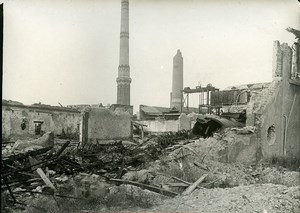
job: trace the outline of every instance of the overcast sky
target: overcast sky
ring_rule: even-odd
[[[297,0],[250,1],[241,0],[130,0],[130,62],[132,83],[131,84],[131,101],[136,112],[139,104],[169,107],[172,82],[172,61],[177,49],[181,50],[184,61],[184,85],[193,88],[199,84],[206,86],[209,82],[221,89],[231,85],[271,81],[272,69],[272,51],[274,39],[292,44],[295,37],[284,29],[289,26],[300,29],[300,6]],[[28,104],[39,102],[52,105],[86,104],[104,103],[104,105],[116,103],[117,89],[116,79],[118,71],[121,0],[6,0],[4,4],[4,45],[3,98],[19,101]],[[193,98],[191,105],[197,104]]]

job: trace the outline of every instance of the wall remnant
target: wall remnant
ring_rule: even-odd
[[[269,88],[263,90],[262,92],[252,96],[250,102],[247,107],[247,125],[255,125],[257,128],[258,141],[256,142],[261,149],[261,154],[266,158],[276,155],[279,156],[287,156],[291,157],[300,155],[300,95],[300,85],[295,84],[295,81],[291,82],[295,77],[295,73],[299,73],[299,67],[295,60],[299,60],[299,51],[292,51],[292,49],[287,43],[280,44],[278,40],[274,42],[273,61],[273,81],[269,87]]]
[[[115,112],[108,109],[102,108],[88,108],[84,113],[85,118],[83,126],[84,130],[83,135],[86,136],[83,142],[93,143],[101,140],[122,139],[129,139],[132,135],[132,130],[131,117],[129,113],[119,111]]]
[[[23,105],[23,104],[10,101],[2,100],[2,139],[9,140],[13,137],[19,138],[18,137],[26,136],[35,135],[37,130],[40,130],[40,134],[47,132],[54,132],[54,135],[61,135],[63,130],[68,137],[78,138],[79,134],[78,124],[80,124],[81,120],[81,115],[79,111],[72,109],[64,107],[58,107],[40,104],[28,105]]]
[[[147,132],[157,133],[162,132],[175,132],[179,131],[179,120],[171,120],[157,119],[155,120],[149,120],[139,121],[139,123],[141,123],[145,125],[148,125],[143,129]]]
[[[113,104],[112,104],[109,109],[112,111],[119,112],[127,112],[131,115],[133,115],[133,106],[129,105]]]

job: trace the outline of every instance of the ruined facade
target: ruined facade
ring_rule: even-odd
[[[92,107],[88,104],[81,110],[65,107],[52,106],[41,104],[27,105],[17,102],[2,100],[2,140],[10,141],[14,141],[18,139],[30,138],[41,135],[46,132],[53,132],[55,137],[65,137],[71,139],[79,140],[84,143],[93,142],[99,140],[122,139],[126,139],[130,138],[132,134],[131,121],[131,115],[132,107],[127,107],[128,112],[124,111],[124,104],[120,109],[116,107],[109,109],[102,107]]]
[[[274,155],[283,156],[296,157],[300,155],[300,95],[299,72],[299,48],[295,48],[300,44],[295,42],[292,48],[287,43],[280,44],[278,40],[274,42],[273,57],[273,81],[269,87],[269,88],[256,95],[252,96],[250,102],[247,107],[247,125],[257,126],[257,146],[263,157],[269,157]]]
[[[50,131],[54,133],[54,135],[60,135],[64,134],[72,138],[79,138],[79,127],[81,120],[81,115],[79,111],[72,109],[64,107],[56,107],[42,104],[26,105],[17,102],[13,102],[2,100],[2,139],[6,139],[8,140],[12,137],[16,137],[24,135],[38,135]]]
[[[211,107],[219,107],[222,111],[221,117],[217,118],[218,121],[224,119],[228,113],[229,120],[234,119],[246,126],[241,132],[244,143],[233,142],[231,146],[235,153],[240,153],[247,152],[251,153],[251,162],[269,158],[273,156],[286,156],[290,158],[297,158],[300,154],[300,76],[300,54],[299,42],[296,42],[291,46],[285,43],[281,44],[275,40],[273,54],[273,72],[272,70],[273,81],[269,83],[248,84],[237,87],[230,87],[222,91],[215,91],[210,93],[211,99]],[[160,112],[159,108],[149,107],[142,107],[141,113],[145,119],[147,114],[152,116],[156,119],[140,121],[146,125],[145,130],[152,132],[176,131],[184,129],[188,130],[193,128],[196,122],[196,119],[183,114],[175,120],[157,119],[159,114],[162,119],[165,113]],[[240,117],[243,111],[245,115],[242,123]],[[231,137],[236,138],[240,135],[231,134]],[[194,117],[199,118],[200,115],[195,114]],[[242,160],[248,161],[246,158]],[[251,131],[248,131],[250,127]]]

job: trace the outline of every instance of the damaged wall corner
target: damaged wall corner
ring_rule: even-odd
[[[264,90],[260,93],[251,97],[250,103],[247,108],[247,125],[255,125],[257,129],[258,140],[257,144],[261,144],[262,154],[265,159],[274,155],[281,156],[287,156],[291,157],[300,155],[300,94],[300,87],[289,82],[294,72],[299,72],[298,67],[294,67],[296,63],[292,63],[292,58],[299,58],[299,52],[292,51],[292,48],[285,43],[281,44],[277,41],[274,42],[273,63],[273,81],[270,87]],[[292,54],[298,54],[297,57]]]

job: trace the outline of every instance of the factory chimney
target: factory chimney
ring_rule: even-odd
[[[183,58],[180,50],[178,49],[176,54],[173,58],[173,80],[172,84],[171,101],[171,108],[175,107],[178,109],[176,110],[181,110],[182,98],[181,90],[183,90]]]
[[[130,105],[130,86],[131,80],[130,76],[129,55],[129,0],[121,0],[121,19],[120,40],[120,48],[119,65],[118,69],[117,86],[117,104],[126,105]]]

